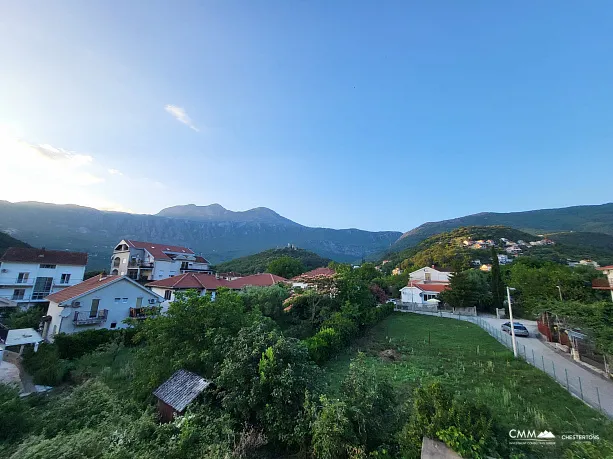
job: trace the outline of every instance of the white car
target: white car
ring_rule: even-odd
[[[516,336],[530,337],[529,336],[529,332],[527,328],[522,324],[518,322],[514,322],[514,332]],[[511,326],[510,322],[507,322],[503,324],[502,323],[501,330],[507,333],[511,334]]]

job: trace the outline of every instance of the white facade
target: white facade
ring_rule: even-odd
[[[115,281],[103,285],[96,289],[61,302],[50,301],[47,314],[52,318],[42,335],[51,342],[54,336],[59,333],[71,334],[87,330],[102,329],[120,329],[129,326],[122,321],[131,317],[143,317],[142,310],[147,307],[160,306],[163,299],[148,289],[126,277],[118,277]]]
[[[126,275],[135,280],[148,281],[160,280],[187,272],[201,272],[208,273],[212,272],[208,262],[203,258],[196,255],[188,248],[160,244],[126,240],[122,240],[116,247],[111,258],[110,275]]]
[[[433,291],[422,290],[421,288],[414,286],[406,286],[400,289],[401,297],[401,302],[406,303],[426,304],[427,301],[431,299],[437,299],[439,292]]]
[[[500,264],[507,264],[511,262],[511,259],[505,254],[499,254],[497,255],[499,263]]]
[[[151,291],[163,299],[162,305],[162,312],[165,312],[173,301],[175,301],[177,292],[184,292],[190,289],[172,289],[161,287],[150,287]],[[201,297],[210,294],[213,301],[216,295],[216,290],[207,289],[203,289],[199,292]]]
[[[425,267],[410,273],[410,281],[425,282],[449,282],[452,275],[452,273],[448,272],[439,271],[433,268]]]
[[[25,307],[35,304],[46,302],[45,297],[60,290],[80,283],[83,279],[85,271],[85,265],[80,266],[42,263],[32,263],[3,261],[0,265],[0,298],[15,302],[18,306]]]

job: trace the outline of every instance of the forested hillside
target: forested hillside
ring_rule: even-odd
[[[442,221],[425,223],[405,233],[401,237],[392,247],[392,251],[400,251],[406,248],[415,246],[421,241],[433,235],[468,226],[482,226],[499,225],[516,228],[534,234],[540,234],[567,231],[578,231],[603,233],[613,235],[613,203],[598,205],[591,205],[552,209],[545,209],[521,212],[501,213],[485,212]]]
[[[6,233],[0,232],[0,256],[10,247],[31,247],[30,245],[11,236]]]
[[[289,248],[271,249],[252,255],[235,259],[227,262],[222,263],[216,266],[217,271],[222,272],[226,272],[231,271],[243,274],[252,274],[264,272],[268,270],[270,263],[283,257],[289,257],[298,260],[303,266],[305,271],[328,265],[331,260],[320,256],[315,253],[303,249]]]

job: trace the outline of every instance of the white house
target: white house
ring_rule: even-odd
[[[411,282],[400,290],[402,303],[426,304],[428,300],[436,299],[441,292],[449,288],[448,283],[425,283]]]
[[[122,240],[115,248],[111,260],[110,274],[115,275],[126,275],[131,278],[142,281],[150,281],[162,279],[189,272],[212,273],[209,263],[204,257],[195,254],[190,248],[158,243],[154,243],[129,240]]]
[[[498,254],[497,257],[500,265],[501,263],[502,265],[510,263],[512,261],[507,254]]]
[[[76,285],[83,280],[88,257],[86,253],[29,248],[22,248],[11,247],[0,257],[0,302],[4,307],[13,305],[24,307],[36,304],[45,303],[48,295]]]
[[[425,283],[430,282],[449,282],[452,273],[446,271],[438,270],[432,267],[425,267],[418,270],[411,272],[409,280],[419,282]]]
[[[128,318],[145,318],[147,308],[159,306],[164,299],[126,276],[106,275],[102,274],[48,296],[49,306],[42,336],[49,341],[53,341],[53,337],[59,333],[66,333],[71,334],[86,330],[101,329],[117,329],[129,326],[122,322]]]

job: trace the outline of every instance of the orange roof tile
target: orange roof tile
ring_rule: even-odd
[[[60,291],[47,296],[46,299],[59,304],[73,298],[77,297],[94,290],[104,285],[106,285],[116,281],[125,276],[111,275],[97,275],[80,283],[70,287],[65,288]]]

